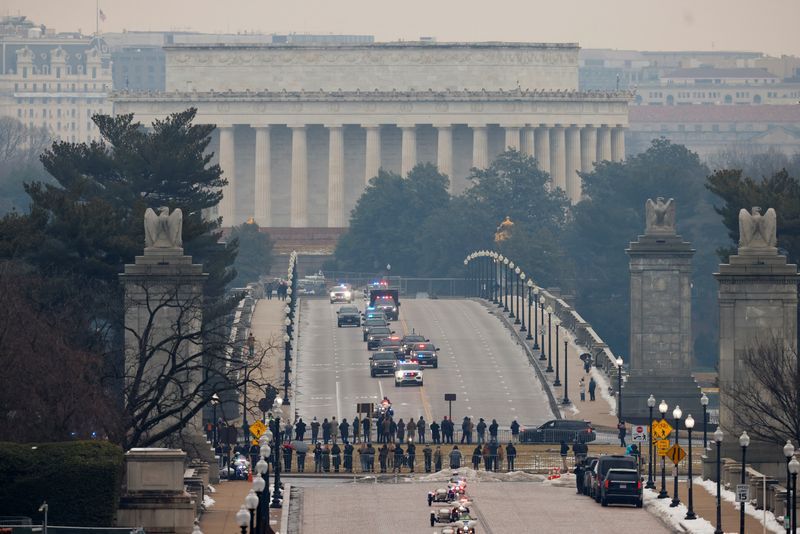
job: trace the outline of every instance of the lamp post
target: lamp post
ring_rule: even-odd
[[[504,287],[503,304],[503,310],[505,313],[509,312],[508,301],[508,292],[509,294],[508,283],[509,260],[506,256],[503,261],[503,283]]]
[[[253,478],[253,490],[257,497],[256,516],[255,523],[256,527],[255,530],[256,534],[262,534],[263,530],[262,529],[263,522],[262,513],[262,494],[266,486],[266,482],[260,473],[257,473]]]
[[[714,434],[714,438],[716,445],[716,526],[714,534],[724,534],[721,524],[721,444],[723,440],[723,431],[718,427]]]
[[[533,339],[534,343],[532,349],[537,350],[539,349],[536,336],[536,332],[538,329],[538,315],[536,312],[536,308],[533,304],[532,299],[533,295],[536,294],[537,290],[533,289],[534,284],[532,280],[528,279],[527,283],[528,289],[528,332],[526,336],[527,341]],[[532,320],[536,322],[536,327],[533,326]]]
[[[514,288],[515,280],[512,278],[508,280],[509,288],[510,305],[509,306],[509,318],[515,318],[514,307],[514,300],[515,294]],[[513,261],[510,261],[508,265],[508,270],[507,275],[513,277],[515,273],[515,265]]]
[[[564,345],[564,363],[565,361],[564,370],[564,394],[562,404],[570,404],[570,400],[568,396],[568,362],[567,358],[568,352],[568,342],[566,339],[563,341]]]
[[[250,514],[245,507],[245,505],[241,505],[240,510],[236,513],[235,518],[237,524],[241,530],[241,534],[247,534],[247,530],[248,524],[250,520]]]
[[[254,480],[254,488],[259,498],[259,505],[257,515],[257,532],[260,534],[273,534],[273,530],[269,524],[268,516],[269,492],[269,464],[267,461],[271,454],[271,450],[269,443],[271,436],[271,432],[267,432],[261,436],[259,440],[260,450],[260,458],[255,467],[258,476]],[[257,478],[260,478],[261,482],[257,483]],[[266,488],[266,495],[263,494]],[[258,487],[261,487],[260,492]]]
[[[515,297],[516,307],[516,318],[513,324],[520,324],[520,295],[520,280],[521,270],[518,265],[514,270],[514,272],[517,276],[514,282],[516,285],[515,291],[516,293]],[[514,314],[514,306],[512,306],[512,317]]]
[[[702,406],[703,412],[703,446],[704,452],[707,448],[707,424],[708,420],[707,413],[707,408],[709,400],[705,393],[703,393],[700,400]]]
[[[497,308],[503,308],[504,288],[504,277],[505,261],[507,260],[502,254],[498,254],[497,259],[498,263],[497,264],[498,271],[497,272],[497,291],[498,295],[497,302]]]
[[[666,489],[665,474],[665,458],[663,455],[661,458],[661,489],[658,495],[658,499],[668,498],[669,496]],[[659,411],[661,415],[662,422],[665,418],[665,415],[668,410],[668,406],[663,398],[659,406]]]
[[[521,325],[520,332],[527,332],[525,317],[525,302],[524,295],[526,286],[525,284],[526,274],[523,272],[521,272],[519,278],[520,287],[518,287],[519,291],[520,301],[520,305]],[[529,301],[528,319],[528,323],[530,323],[530,303]]]
[[[544,327],[545,323],[544,318],[544,302],[540,302],[537,295],[537,303],[540,309],[541,323],[541,330],[540,332],[541,342],[540,346],[541,350],[539,360],[543,361],[548,358],[545,353],[545,344]],[[537,325],[538,328],[538,322]]]
[[[648,429],[649,439],[648,462],[648,479],[645,487],[648,489],[655,489],[655,484],[653,476],[653,436],[652,432],[653,418],[653,408],[655,407],[656,401],[655,397],[651,394],[647,400],[647,404],[649,411],[649,425]]]
[[[548,360],[548,365],[545,372],[551,373],[553,372],[552,361],[552,338],[551,334],[552,316],[552,309],[548,306],[547,310],[548,318],[548,336],[547,334],[548,348],[547,354]]]
[[[692,430],[695,422],[690,413],[686,418],[684,423],[688,433],[688,510],[685,517],[686,520],[693,520],[698,518],[693,510],[693,491],[692,468]]]
[[[791,474],[792,481],[791,485],[792,497],[792,517],[791,526],[792,532],[797,532],[797,512],[796,503],[797,481],[797,475],[800,470],[800,462],[794,457],[789,463],[789,470]]]
[[[677,404],[673,412],[675,439],[674,445],[679,446],[679,426],[682,415],[682,411]],[[678,482],[678,467],[676,463],[675,467],[673,497],[669,507],[676,507],[680,504]]]
[[[213,420],[213,425],[212,429],[213,433],[212,437],[213,447],[216,449],[218,445],[218,430],[217,411],[217,407],[220,401],[220,399],[217,393],[214,393],[211,397],[212,412]]]
[[[746,466],[746,450],[750,443],[750,439],[745,430],[743,431],[739,439],[739,443],[742,451],[741,480],[740,484],[745,484],[746,478],[745,474]],[[740,534],[744,534],[745,530],[745,502],[740,502]]]
[[[464,297],[467,298],[469,297],[469,286],[470,288],[469,279],[469,271],[468,266],[469,262],[466,258],[463,260],[464,268]]]
[[[560,363],[559,358],[560,354],[559,343],[559,335],[560,325],[557,323],[555,326],[555,337],[556,353],[555,351],[556,361],[555,370],[556,376],[553,384],[556,388],[561,386],[560,375]]]
[[[248,511],[249,515],[249,525],[251,534],[255,534],[255,520],[254,522],[255,511],[258,507],[258,498],[253,489],[250,489],[249,493],[245,498],[245,505]]]
[[[288,332],[284,336],[284,389],[282,402],[288,405],[289,403],[288,391],[290,382],[289,378],[290,368],[290,356],[291,358],[290,336]],[[291,320],[287,315],[285,322],[287,325],[287,331],[291,324]]]
[[[498,281],[498,255],[496,252],[492,252],[491,255],[492,260],[491,267],[492,272],[491,281],[492,286],[491,290],[492,298],[492,303],[497,304],[498,302],[498,290],[499,286]]]
[[[281,501],[282,497],[280,489],[281,448],[280,433],[280,408],[283,403],[280,398],[276,398],[275,403],[275,407],[277,408],[273,431],[274,437],[273,464],[274,476],[272,502],[270,508],[282,508]]]
[[[786,476],[787,480],[786,487],[787,485],[786,498],[786,508],[784,524],[786,528],[787,533],[791,532],[791,521],[792,517],[791,510],[791,499],[792,494],[790,484],[790,474],[789,465],[794,456],[795,449],[790,439],[788,440],[783,448],[783,452],[786,458]]]
[[[622,371],[623,361],[621,357],[616,358],[616,362],[618,373],[618,387],[617,392],[618,410],[617,408],[618,416],[618,422],[623,422],[622,413],[622,389],[621,391],[622,383]]]

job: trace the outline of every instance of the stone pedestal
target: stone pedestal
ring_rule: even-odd
[[[184,490],[184,462],[185,454],[179,450],[154,448],[131,449],[126,454],[126,485],[120,500],[117,516],[117,526],[134,528],[143,527],[148,534],[191,534],[195,517],[196,504]]]
[[[657,403],[665,399],[671,411],[675,405],[680,405],[684,415],[690,414],[702,424],[701,392],[691,373],[693,350],[691,324],[691,259],[694,253],[689,243],[674,233],[674,227],[653,227],[631,244],[627,252],[630,257],[631,284],[630,289],[630,345],[629,374],[622,393],[622,416],[625,421],[640,424],[649,423],[648,396],[655,395]]]

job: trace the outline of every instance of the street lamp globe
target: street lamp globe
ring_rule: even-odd
[[[662,415],[663,418],[663,416],[668,410],[668,406],[666,402],[662,399],[661,403],[659,405],[659,411]]]
[[[293,292],[292,288],[290,287],[288,287],[286,291],[287,291],[287,295],[291,295]]]
[[[290,338],[291,337],[287,334],[284,334],[283,338],[284,342],[289,342]]]
[[[534,286],[533,280],[528,278],[527,285],[529,288],[533,288]],[[534,290],[534,294],[538,294],[538,290]]]
[[[248,526],[250,518],[250,514],[245,507],[245,505],[242,505],[239,511],[235,514],[235,519],[238,526],[243,528]]]
[[[789,462],[788,467],[791,474],[797,474],[800,469],[800,461],[799,463],[796,457]]]
[[[792,457],[794,455],[795,449],[791,441],[792,440],[787,440],[787,441],[783,448],[783,452],[786,458],[788,459]]]
[[[291,311],[291,309],[289,305],[287,304],[284,308],[284,312],[287,314],[289,314]]]
[[[704,393],[703,393],[700,400],[702,406],[707,406],[709,402],[709,400],[706,394]]]
[[[722,430],[718,427],[716,431],[714,433],[714,439],[717,443],[721,443],[723,440],[724,434]]]
[[[540,292],[538,286],[535,286],[533,290],[534,294],[538,296]],[[531,282],[532,284],[532,281]]]
[[[196,521],[195,523],[191,534],[203,534],[201,530],[200,529],[199,525]]]
[[[511,260],[508,264],[509,268],[513,270],[514,270],[515,266],[514,262],[512,261]]]
[[[655,397],[651,394],[647,400],[647,404],[649,408],[651,408],[655,407],[656,403],[656,401]]]
[[[518,276],[521,272],[521,270],[518,265],[515,269],[515,272]]]
[[[211,397],[211,404],[215,406],[219,404],[220,402],[220,398],[217,393],[214,393]]]
[[[469,261],[468,259],[464,259],[463,262],[465,266],[468,265]]]
[[[275,405],[276,403],[277,407],[279,407],[283,404],[283,400],[281,397],[277,397],[275,401]]]
[[[287,317],[286,317],[284,321],[284,324],[288,326],[291,324],[291,319]]]
[[[743,431],[739,439],[739,443],[741,447],[748,447],[750,443],[750,438],[746,432],[747,431]]]
[[[692,414],[688,414],[684,422],[684,424],[687,429],[691,429],[694,427],[695,421],[691,415]]]
[[[623,363],[623,361],[621,357],[619,357],[616,359],[616,363],[617,367],[622,367]]]
[[[266,486],[266,482],[262,477],[260,473],[253,476],[253,490],[257,493],[263,492]]]
[[[259,441],[260,451],[259,450],[261,458],[266,458],[270,457],[271,453],[271,448],[268,441],[266,440],[265,439],[262,443],[260,439]]]
[[[509,259],[504,257],[503,262],[505,265],[509,265]]]
[[[673,418],[676,420],[680,420],[682,416],[682,411],[679,406],[680,405],[676,405],[675,409],[673,411]]]
[[[526,274],[523,272],[522,271],[519,275],[521,280],[523,280],[523,282],[526,278]]]
[[[258,497],[253,489],[251,489],[248,494],[245,498],[245,505],[247,509],[251,511],[255,510],[258,506],[259,501]]]
[[[268,457],[270,455],[268,454],[266,455],[262,455],[262,458],[257,462],[255,467],[257,472],[262,475],[265,474],[268,468],[268,464],[264,459],[264,457]],[[262,449],[263,451],[263,446]]]

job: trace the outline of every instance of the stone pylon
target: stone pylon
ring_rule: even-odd
[[[684,415],[692,414],[694,418],[702,423],[701,393],[691,373],[693,350],[691,315],[691,260],[695,251],[675,231],[675,202],[672,198],[665,202],[660,198],[655,202],[648,200],[646,206],[647,217],[645,234],[638,237],[626,251],[630,258],[630,347],[629,374],[622,393],[622,417],[625,421],[641,424],[649,424],[648,398],[652,393],[658,404],[663,398],[669,406],[670,414],[675,405],[680,405]]]

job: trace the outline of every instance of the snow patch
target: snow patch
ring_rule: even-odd
[[[204,510],[208,510],[210,509],[215,505],[216,501],[211,497],[207,494],[205,494],[203,498],[203,502],[202,505]]]
[[[767,531],[779,534],[785,532],[782,522],[778,520],[772,512],[756,509],[753,504],[747,503],[751,505],[745,507],[745,514],[750,515],[766,526]],[[700,476],[693,479],[694,484],[701,486],[711,494],[716,496],[716,482],[711,480],[703,480]],[[727,489],[722,484],[720,494],[722,500],[733,503],[736,510],[739,510],[739,503],[736,503],[735,492]],[[766,515],[766,524],[763,520]]]
[[[660,519],[669,526],[672,531],[677,532],[684,532],[696,534],[714,534],[715,528],[709,521],[698,516],[696,520],[686,520],[687,507],[682,503],[676,507],[670,507],[671,499],[657,499],[658,493],[652,490],[644,489],[644,506],[647,511]]]
[[[210,483],[207,487],[208,492],[213,494],[217,492],[216,488],[212,485]]]

